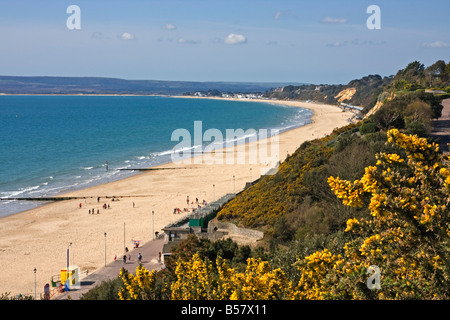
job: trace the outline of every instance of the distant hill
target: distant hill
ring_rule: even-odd
[[[405,68],[400,70],[394,75],[383,77],[379,75],[369,75],[362,78],[353,80],[346,84],[328,85],[330,84],[314,84],[292,85],[271,89],[264,94],[265,97],[283,100],[308,100],[325,103],[334,104],[344,103],[362,107],[364,114],[372,114],[378,110],[380,106],[397,96],[407,95],[412,93],[429,92],[444,98],[450,94],[450,62],[447,63],[443,60],[439,60],[427,67],[418,61],[414,61],[408,64]]]
[[[246,82],[205,82],[183,81],[136,80],[128,80],[116,78],[90,77],[58,77],[36,76],[0,76],[0,93],[11,94],[138,94],[145,94],[180,95],[187,92],[205,91],[216,90],[223,92],[256,93],[263,93],[273,88],[291,85],[293,83],[268,83]]]
[[[347,103],[356,106],[360,106],[369,109],[376,104],[378,95],[382,92],[384,87],[393,81],[393,76],[387,77],[382,77],[379,75],[369,75],[360,79],[356,79],[351,81],[347,84],[330,85],[326,84],[317,85],[311,84],[296,86],[292,85],[282,88],[278,88],[268,91],[265,95],[270,98],[298,100],[308,100],[332,104]]]

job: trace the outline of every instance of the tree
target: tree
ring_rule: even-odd
[[[393,128],[393,127],[398,128],[404,128],[404,121],[402,117],[402,111],[405,106],[403,102],[401,102],[397,99],[386,102],[373,116],[373,120],[379,129],[386,130]]]
[[[450,77],[450,61],[449,61],[446,66],[445,69],[445,75],[448,77]]]
[[[417,135],[422,136],[431,130],[431,120],[433,113],[432,109],[430,105],[418,99],[412,103],[408,104],[403,113],[405,121],[405,126],[409,134],[419,134]]]
[[[442,60],[438,60],[433,64],[428,67],[424,70],[424,73],[426,77],[429,82],[429,86],[432,87],[433,85],[433,81],[432,83],[433,78],[440,78],[439,84],[441,83],[442,79],[442,78],[445,74],[446,65],[444,61]]]
[[[423,64],[418,61],[414,61],[414,62],[409,63],[405,69],[399,71],[397,75],[402,77],[404,79],[409,82],[414,82],[419,78],[423,76],[424,66],[424,64]]]

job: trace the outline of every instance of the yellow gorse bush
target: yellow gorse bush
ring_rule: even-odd
[[[123,282],[124,283],[118,293],[120,300],[144,300],[152,298],[152,293],[154,289],[156,272],[147,270],[141,265],[137,267],[135,275],[130,273],[126,270],[122,268],[119,275]]]
[[[324,280],[329,271],[336,265],[340,265],[342,262],[340,255],[336,256],[326,249],[316,252],[308,256],[303,260],[299,260],[297,263],[297,269],[301,275],[299,282],[291,292],[290,297],[292,299],[308,300],[315,299],[322,299],[328,290],[324,282]]]
[[[441,155],[437,144],[429,143],[427,139],[401,133],[396,129],[388,131],[388,142],[395,145],[404,152],[404,156],[394,153],[381,153],[377,155],[376,165],[367,167],[362,178],[353,182],[332,177],[328,178],[328,183],[338,198],[347,206],[368,207],[371,215],[358,220],[353,217],[347,221],[346,232],[351,232],[358,237],[344,246],[345,254],[340,267],[334,266],[339,272],[330,273],[321,285],[330,289],[321,297],[336,298],[380,298],[384,299],[417,298],[449,298],[449,252],[450,218],[447,206],[450,200],[449,192],[450,173],[446,165],[446,159]],[[381,270],[382,285],[380,290],[372,292],[363,284],[368,275],[363,276],[369,265],[377,265]]]
[[[247,300],[259,300],[280,299],[290,295],[291,286],[282,270],[278,269],[273,270],[268,262],[260,259],[252,258],[247,259],[247,269],[243,272],[237,272],[234,268],[230,268],[225,260],[220,257],[217,258],[215,268],[210,261],[201,259],[198,254],[194,254],[192,258],[186,261],[179,259],[175,270],[176,280],[170,286],[172,300],[228,300],[232,299]],[[119,293],[120,299],[140,299],[143,291],[154,289],[154,273],[139,267],[135,276],[125,272],[120,273],[124,283]],[[140,274],[141,280],[137,280]]]

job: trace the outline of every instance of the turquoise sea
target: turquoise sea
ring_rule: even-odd
[[[146,168],[170,161],[174,147],[181,141],[171,141],[173,131],[180,128],[189,130],[194,138],[194,121],[202,121],[203,132],[210,128],[220,129],[225,138],[226,129],[277,129],[282,131],[309,123],[312,114],[310,110],[259,102],[180,98],[149,96],[0,96],[0,199],[0,216],[19,212],[38,206],[38,202],[12,200],[8,198],[40,197],[57,195],[67,191],[76,190],[123,178],[136,173],[135,171],[121,171],[120,168]],[[246,142],[243,137],[236,142]]]

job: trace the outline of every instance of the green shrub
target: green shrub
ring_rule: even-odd
[[[119,300],[118,294],[119,288],[123,285],[123,281],[119,278],[110,280],[104,281],[99,285],[90,290],[81,296],[80,300]]]
[[[373,133],[377,131],[377,127],[376,127],[375,123],[371,122],[365,122],[360,126],[359,130],[362,135],[364,135],[369,133]]]

